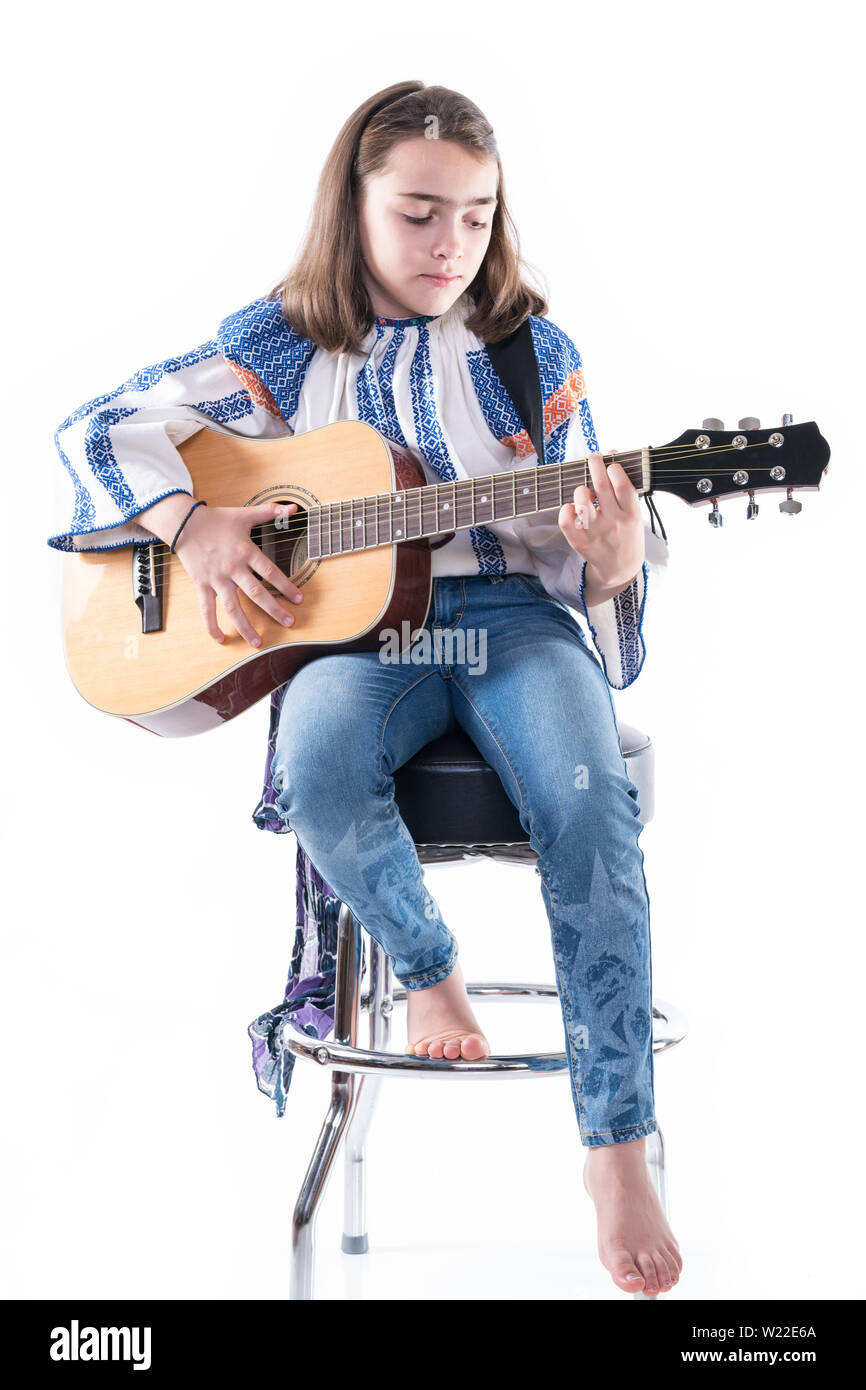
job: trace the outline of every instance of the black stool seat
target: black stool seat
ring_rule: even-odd
[[[429,743],[394,773],[395,800],[423,861],[466,858],[473,855],[531,861],[537,858],[516,809],[494,768],[487,762],[464,729],[458,728]],[[633,727],[617,721],[628,774],[640,791],[641,821],[645,824],[652,815],[652,744],[648,735]]]

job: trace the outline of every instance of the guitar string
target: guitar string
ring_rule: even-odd
[[[735,450],[728,446],[721,445],[702,451],[700,458],[695,458],[693,448],[677,457],[690,460],[690,467],[678,469],[653,469],[653,483],[660,486],[666,481],[688,481],[714,475],[721,476],[729,474],[729,469],[709,469],[700,467],[701,460],[708,454],[721,452],[742,455],[747,451],[743,448]],[[338,499],[332,503],[326,503],[310,511],[324,511],[325,507],[335,509],[333,519],[337,519],[336,509],[340,509],[339,527],[341,534],[347,518],[342,515],[342,508],[383,501],[398,504],[403,499],[410,500],[412,496],[430,488],[431,492],[437,492],[441,488],[455,487],[454,483],[440,483],[423,485],[392,494],[374,494],[363,497]],[[266,523],[258,523],[263,539],[275,536],[284,544],[295,545],[293,539],[307,533],[309,525],[294,512],[287,519],[290,525],[281,527]],[[156,550],[154,568],[158,569],[181,557],[165,553],[168,542],[155,541],[134,543]],[[593,482],[588,472],[588,460],[576,460],[559,465],[544,465],[555,469],[562,475],[582,470],[585,487]],[[482,478],[457,480],[457,486],[467,483],[490,483],[492,492],[496,491],[495,484],[500,483],[500,492],[509,485],[507,481],[511,473],[489,475]],[[516,520],[538,514],[538,512],[519,513],[506,517],[491,517],[477,525],[494,524],[498,521]],[[350,554],[355,550],[380,548],[376,546],[351,547],[315,558],[331,558],[335,554]],[[651,460],[667,452],[673,453],[676,446],[669,446],[669,449],[651,449]],[[631,467],[640,467],[640,460],[630,456],[638,451],[625,451]],[[371,526],[377,523],[377,516],[368,517],[364,515],[359,520]],[[405,538],[389,538],[378,544],[398,544]],[[769,491],[780,491],[787,486],[782,480],[775,488],[765,489]],[[611,455],[609,462],[622,462],[622,456]],[[526,469],[527,478],[536,477],[536,470]],[[431,498],[431,506],[438,510],[438,499]],[[766,447],[759,443],[746,446],[747,448]],[[405,540],[420,539],[424,536],[407,536]],[[744,485],[736,495],[750,490]],[[471,498],[457,499],[471,505]],[[551,510],[558,505],[554,502],[551,507],[538,510]],[[278,545],[268,558],[274,559]],[[709,501],[712,494],[705,494],[705,500]],[[458,529],[470,529],[470,523]],[[436,536],[439,532],[423,533]],[[519,469],[514,471],[514,475],[521,473]],[[752,491],[762,491],[758,486]],[[380,518],[383,524],[388,518]],[[608,461],[605,455],[606,467]]]
[[[359,530],[364,536],[364,544],[359,546],[347,546],[307,558],[314,560],[321,560],[383,547],[431,538],[445,533],[448,529],[459,530],[471,530],[472,522],[462,522],[459,526],[451,528],[446,526],[437,532],[421,532],[404,536],[385,537],[374,542],[367,542],[364,526]],[[287,551],[292,551],[300,538],[308,533],[307,525],[302,525],[277,532],[279,540],[270,547],[263,557],[277,564]],[[168,554],[166,542],[155,542],[153,546],[155,553],[152,564],[146,564],[144,568],[158,576],[176,559],[182,564],[181,556]],[[495,525],[504,521],[519,520],[523,517],[535,516],[539,514],[534,512],[505,517],[489,518],[485,521],[477,521],[476,525]],[[341,543],[346,526],[344,518],[340,528],[331,528],[331,535],[335,529],[339,529]],[[375,524],[375,518],[367,518],[367,524],[371,529]],[[702,501],[709,505],[713,498],[708,493]],[[781,483],[778,488],[765,490],[780,492],[786,489]],[[135,542],[148,549],[152,548],[145,542]],[[542,510],[556,510],[555,504],[552,508]],[[762,489],[752,489],[758,493]],[[357,529],[351,533],[358,534]]]

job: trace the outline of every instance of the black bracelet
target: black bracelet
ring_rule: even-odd
[[[197,501],[192,506],[184,518],[178,530],[170,547],[170,553],[174,555],[176,543],[183,529],[196,507],[208,504],[204,501]]]

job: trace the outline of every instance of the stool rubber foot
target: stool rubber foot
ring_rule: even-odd
[[[354,1254],[362,1254],[368,1252],[368,1237],[366,1233],[359,1236],[349,1236],[343,1232],[341,1246],[343,1253]]]

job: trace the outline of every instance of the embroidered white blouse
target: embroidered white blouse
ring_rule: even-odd
[[[222,321],[216,337],[180,356],[142,369],[114,390],[79,407],[59,426],[54,439],[73,488],[72,506],[47,544],[59,550],[102,550],[154,539],[135,517],[148,506],[175,491],[193,492],[193,483],[177,448],[204,426],[251,438],[273,438],[304,432],[343,419],[361,419],[415,454],[429,483],[476,477],[538,464],[537,455],[510,398],[492,369],[482,341],[464,325],[472,306],[465,292],[444,315],[374,319],[359,353],[330,353],[294,332],[285,319],[278,300],[258,299]],[[636,680],[645,659],[642,625],[649,574],[667,564],[668,547],[645,525],[646,559],[639,574],[622,594],[587,611],[583,584],[585,564],[559,529],[556,511],[459,530],[450,543],[432,552],[433,577],[519,572],[537,575],[549,593],[586,620],[610,686],[621,690]],[[570,338],[545,316],[530,319],[542,383],[546,462],[559,463],[583,458],[599,449],[585,388],[580,354]]]

